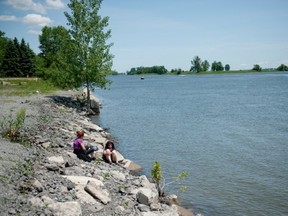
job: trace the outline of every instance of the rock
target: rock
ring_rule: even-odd
[[[65,162],[62,156],[52,156],[47,158],[49,162],[58,164],[59,165],[63,165]]]
[[[145,175],[141,175],[139,178],[140,182],[139,184],[143,187],[149,188],[153,189],[151,188],[155,188],[155,184],[151,183]]]
[[[104,186],[103,182],[102,182],[97,179],[91,177],[81,176],[61,176],[68,179],[77,185],[82,185],[84,187],[89,182],[87,181],[92,182],[98,187],[104,187]]]
[[[45,168],[46,166],[47,170],[52,171],[59,171],[60,169],[57,164],[45,164]]]
[[[138,207],[138,209],[142,212],[146,212],[150,211],[150,210],[149,206],[143,204],[139,204]]]
[[[137,201],[141,204],[148,205],[152,204],[153,203],[157,203],[158,199],[158,195],[157,193],[152,191],[151,189],[147,188],[140,188],[137,193],[136,196]]]
[[[109,196],[109,192],[101,187],[100,187],[92,181],[88,181],[88,182],[84,189],[92,196],[97,199],[101,201],[102,203],[106,205],[107,203],[111,202],[111,198]]]
[[[172,204],[179,205],[179,201],[177,195],[173,194],[169,195],[168,195],[162,198],[162,201],[166,204],[170,206],[174,205]]]
[[[50,209],[55,213],[52,215],[59,216],[64,216],[62,215],[69,216],[82,216],[82,212],[81,207],[79,203],[75,201],[72,201],[68,202],[62,202],[64,203],[58,202],[54,203],[50,206],[47,207]]]
[[[125,181],[125,175],[122,173],[118,171],[112,171],[111,173],[112,177],[121,181]]]
[[[41,183],[36,179],[35,179],[32,184],[33,186],[38,192],[42,192],[43,191],[43,187]]]
[[[100,137],[95,137],[94,140],[95,142],[101,144],[103,147],[106,142],[107,140],[105,137],[99,136]],[[101,129],[103,130],[102,127]]]
[[[179,215],[180,216],[194,216],[194,214],[190,211],[189,210],[182,207],[178,205],[176,205],[177,207],[177,211]],[[200,214],[199,216],[201,216]]]
[[[120,165],[121,165],[125,168],[133,172],[139,172],[142,168],[141,166],[135,163],[130,160],[126,159],[124,159],[121,163],[120,161]]]
[[[51,146],[51,142],[45,142],[41,144],[42,147],[46,149],[50,147]]]

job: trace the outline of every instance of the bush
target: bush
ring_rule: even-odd
[[[164,189],[168,187],[169,185],[185,179],[189,176],[188,172],[186,171],[184,171],[176,175],[171,174],[172,179],[173,179],[172,181],[167,183],[165,182],[165,178],[163,177],[163,173],[161,169],[161,164],[156,161],[155,163],[154,161],[153,167],[150,172],[151,172],[152,180],[156,185],[156,187],[158,191],[159,196],[162,197],[164,196]],[[187,187],[185,185],[181,185],[179,189],[180,192],[182,192],[186,191]]]
[[[8,118],[4,118],[4,119],[0,121],[0,125],[1,133],[2,137],[8,138],[13,141],[18,139],[20,135],[20,130],[23,128],[25,119],[26,117],[26,110],[23,108],[21,108],[16,114],[16,119],[13,119],[12,114],[9,115]]]

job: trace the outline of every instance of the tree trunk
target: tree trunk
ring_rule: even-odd
[[[91,108],[90,92],[90,85],[89,81],[86,82],[87,86],[87,110],[88,112]]]

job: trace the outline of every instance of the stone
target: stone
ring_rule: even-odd
[[[65,162],[62,156],[52,156],[47,158],[49,162],[58,164],[59,165],[63,165]]]
[[[124,159],[121,163],[120,161],[120,165],[121,165],[125,168],[133,172],[139,172],[142,168],[141,166],[135,163],[130,160],[126,159]]]
[[[97,179],[92,177],[80,176],[65,176],[63,175],[62,177],[66,178],[71,181],[77,185],[82,185],[84,187],[89,182],[87,181],[94,182],[96,186],[100,187],[104,187],[104,186],[103,182]]]
[[[154,192],[151,189],[147,188],[143,188],[143,187],[139,189],[136,195],[136,198],[137,200],[140,204],[149,205],[152,203],[157,203],[158,199],[158,194]]]
[[[143,187],[150,188],[154,188],[155,186],[155,184],[151,183],[145,175],[141,175],[139,178],[140,182],[140,185]]]
[[[121,181],[125,181],[125,175],[122,173],[118,171],[111,171],[111,175],[116,179],[117,179]]]
[[[41,144],[42,147],[46,149],[50,147],[51,146],[51,142],[45,142]]]
[[[45,168],[46,166],[47,170],[52,171],[59,171],[60,169],[57,164],[45,164]]]
[[[39,192],[42,192],[43,191],[43,187],[41,183],[36,179],[32,182],[33,187]]]
[[[163,202],[170,206],[174,205],[172,204],[179,205],[179,201],[177,195],[173,194],[166,196],[162,199]]]
[[[82,212],[81,207],[79,203],[75,201],[70,201],[66,202],[58,202],[54,203],[50,206],[47,207],[52,210],[55,213],[52,215],[59,216],[64,216],[62,215],[69,216],[82,216]]]
[[[150,210],[149,206],[143,204],[139,204],[138,207],[138,209],[142,212],[146,212],[150,211]]]
[[[109,192],[96,184],[92,181],[88,181],[87,185],[85,186],[84,190],[88,192],[90,195],[99,200],[105,205],[111,202],[111,198],[109,196]]]

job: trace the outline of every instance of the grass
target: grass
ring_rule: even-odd
[[[21,78],[4,78],[6,79],[1,78],[0,81],[0,96],[27,96],[35,94],[46,94],[59,90],[61,90],[50,83],[46,81],[40,80],[42,79]]]

